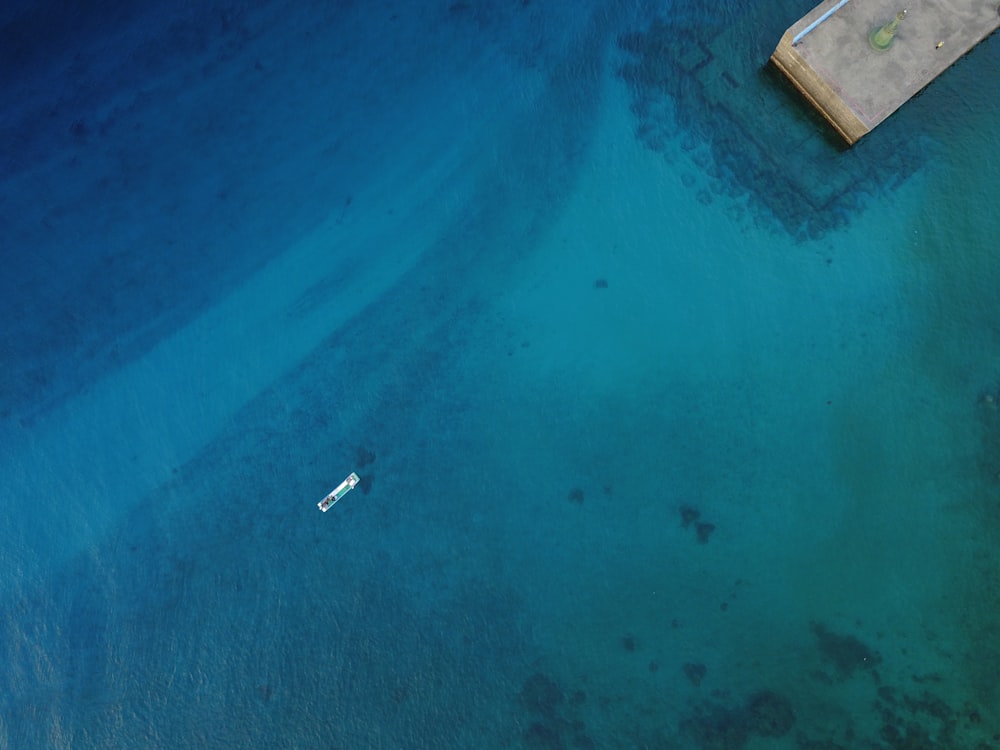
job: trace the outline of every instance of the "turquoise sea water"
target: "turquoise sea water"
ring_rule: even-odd
[[[591,748],[988,748],[1000,745],[1000,266],[997,262],[1000,100],[985,83],[1000,75],[1000,43],[991,38],[850,151],[764,65],[781,32],[811,7],[790,2],[381,2],[99,4],[85,13],[54,2],[16,3],[0,11],[0,495],[1,499],[0,747]],[[363,484],[324,515],[314,505],[353,469]]]

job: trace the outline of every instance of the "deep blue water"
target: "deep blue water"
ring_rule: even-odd
[[[1000,410],[1000,216],[992,198],[1000,184],[999,100],[985,83],[1000,75],[1000,43],[990,38],[851,150],[845,148],[764,63],[784,29],[810,8],[784,0],[755,3],[537,2],[325,3],[264,3],[8,3],[0,13],[0,489],[1,495],[0,748],[213,747],[422,748],[984,748],[1000,743]],[[324,515],[314,505],[353,469],[363,484]]]

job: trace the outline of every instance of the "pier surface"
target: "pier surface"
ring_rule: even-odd
[[[850,145],[868,133],[961,57],[1000,26],[1000,0],[826,0],[803,17],[785,32],[770,59]],[[889,49],[875,50],[869,42],[869,34],[889,22],[902,10],[907,10]]]

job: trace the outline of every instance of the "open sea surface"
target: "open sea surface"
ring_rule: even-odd
[[[0,11],[0,749],[13,748],[583,748],[689,750],[981,750],[1000,747],[1000,176],[1000,39],[990,38],[850,150],[765,63],[779,37],[812,3],[687,0],[239,2],[13,0]],[[325,514],[315,504],[353,470],[361,485]]]

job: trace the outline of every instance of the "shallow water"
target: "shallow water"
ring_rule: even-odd
[[[1000,732],[997,689],[1000,396],[996,190],[1000,152],[990,134],[1000,106],[979,83],[1000,71],[1000,46],[991,38],[851,150],[844,149],[763,64],[782,31],[808,8],[777,0],[759,5],[601,2],[553,8],[531,3],[356,4],[123,6],[68,13],[57,3],[13,6],[0,14],[2,110],[0,460],[4,546],[0,747],[905,747],[975,747]],[[353,469],[363,484],[324,515],[313,505]]]

